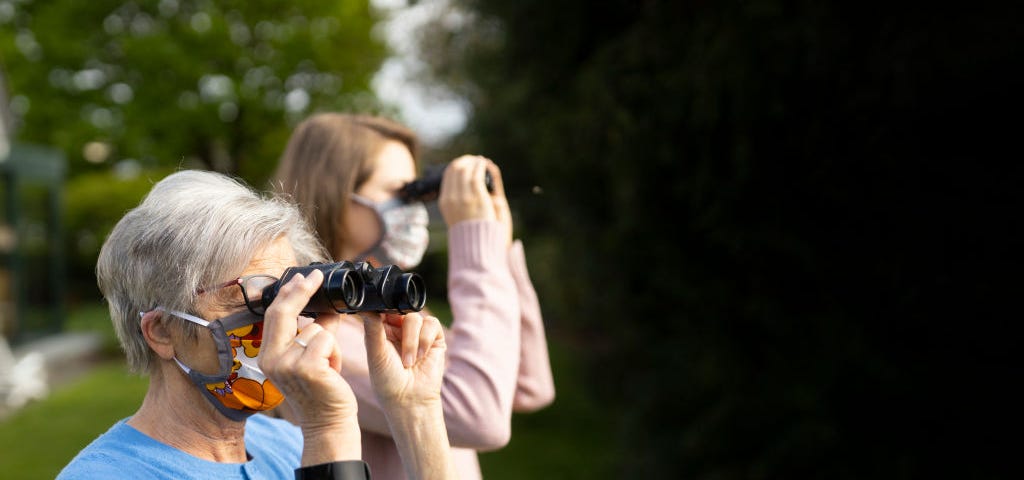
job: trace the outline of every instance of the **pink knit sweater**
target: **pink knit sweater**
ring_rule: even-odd
[[[497,221],[465,221],[449,229],[449,301],[454,319],[446,335],[448,364],[441,391],[446,424],[460,480],[481,479],[481,473],[476,452],[499,449],[509,443],[512,411],[529,412],[545,407],[554,400],[555,392],[539,303],[527,271],[523,246],[518,240],[506,249],[508,231]],[[358,400],[363,459],[369,464],[373,480],[407,479],[397,449],[390,435],[384,414],[373,392],[368,375],[362,323],[350,322],[338,334],[344,357],[342,374],[352,387]]]

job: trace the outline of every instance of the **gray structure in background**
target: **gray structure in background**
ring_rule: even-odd
[[[62,377],[54,372],[68,372],[73,366],[80,370],[89,363],[83,361],[100,348],[101,339],[95,332],[61,333],[65,314],[65,293],[66,289],[65,258],[62,243],[62,197],[66,168],[65,158],[59,150],[47,147],[17,144],[13,140],[14,121],[9,112],[3,74],[0,69],[0,420],[30,402],[44,398],[51,390],[50,384]]]
[[[16,341],[35,338],[60,331],[63,325],[67,279],[62,230],[62,197],[66,167],[64,155],[56,149],[11,142],[8,157],[0,162],[0,241],[0,331],[7,337]]]
[[[66,262],[63,245],[62,197],[66,173],[66,159],[61,151],[50,147],[16,143],[13,131],[15,123],[8,106],[4,73],[0,70],[0,335],[15,343],[40,337],[61,331],[65,315],[66,277]]]

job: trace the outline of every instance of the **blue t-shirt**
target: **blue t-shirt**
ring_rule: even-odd
[[[233,479],[293,479],[295,469],[300,467],[303,442],[301,430],[289,422],[264,415],[254,415],[247,419],[245,429],[245,444],[250,460],[244,463],[219,463],[198,458],[155,440],[128,425],[125,419],[121,420],[79,452],[59,474],[56,480],[89,479],[165,479],[169,480],[196,479],[226,480]]]

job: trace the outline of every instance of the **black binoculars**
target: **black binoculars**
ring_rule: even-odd
[[[429,166],[422,177],[406,184],[399,190],[399,196],[406,202],[412,202],[416,201],[425,202],[433,201],[437,198],[442,181],[444,172],[448,164]],[[488,192],[494,192],[493,180],[490,172],[486,172],[484,181]]]
[[[310,299],[303,311],[310,314],[336,312],[341,313],[373,312],[396,313],[402,314],[414,311],[419,311],[425,306],[426,294],[422,277],[412,272],[403,272],[398,266],[390,265],[375,268],[366,262],[357,262],[344,261],[330,264],[315,262],[303,267],[288,267],[280,279],[263,290],[262,301],[265,308],[275,299],[281,286],[299,272],[305,277],[314,270],[320,270],[324,276],[323,282],[318,290]]]

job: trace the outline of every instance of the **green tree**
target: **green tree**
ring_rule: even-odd
[[[54,145],[67,152],[72,177],[84,171],[106,170],[119,161],[131,159],[145,167],[186,165],[238,174],[258,184],[268,177],[293,123],[314,108],[379,108],[368,84],[387,51],[371,33],[376,17],[366,1],[200,1],[180,0],[140,1],[106,0],[84,2],[73,0],[37,1],[1,0],[0,5],[0,55],[17,119],[18,140]]]
[[[984,5],[977,8],[764,1],[757,2],[456,0],[461,24],[449,12],[424,31],[425,52],[439,80],[472,101],[473,116],[457,150],[484,152],[501,164],[530,254],[547,319],[590,365],[590,391],[603,402],[619,436],[607,440],[624,452],[617,478],[918,478],[930,476],[1006,477],[1012,455],[1002,417],[1015,409],[998,385],[1015,374],[1007,361],[1014,350],[1004,314],[1017,294],[997,277],[1021,240],[1020,230],[1005,223],[1018,216],[1020,163],[1000,168],[990,161],[1015,150],[1012,122],[994,121],[993,110],[1017,111],[1024,78],[1011,66],[1022,41],[1016,9]]]
[[[263,186],[284,147],[292,125],[315,109],[384,110],[370,89],[370,81],[388,52],[372,31],[378,16],[365,0],[234,1],[178,0],[17,1],[0,0],[0,67],[5,73],[16,141],[56,146],[64,151],[69,162],[66,197],[66,246],[73,299],[96,295],[93,268],[102,240],[126,209],[133,207],[154,181],[175,168],[203,168],[240,176],[256,186]]]

